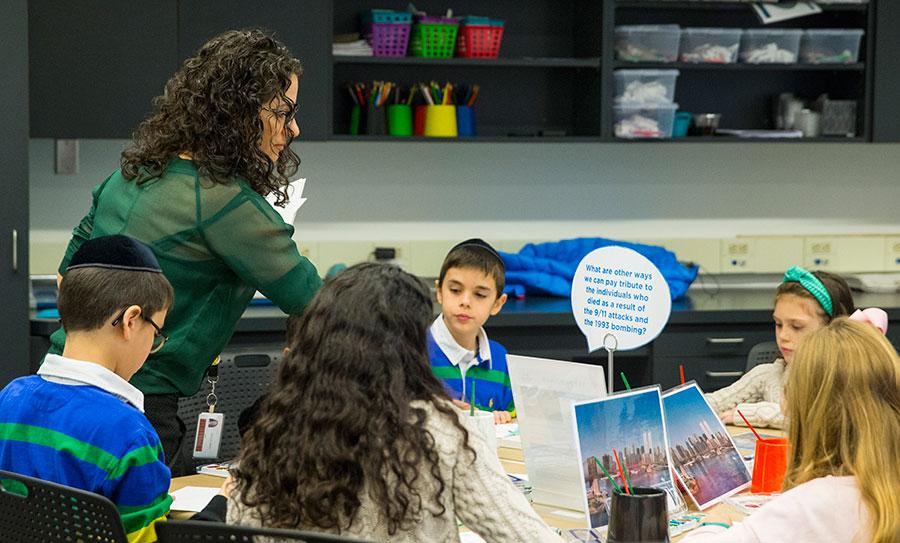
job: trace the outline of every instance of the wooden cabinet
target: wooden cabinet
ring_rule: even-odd
[[[166,82],[178,65],[177,46],[178,26],[176,0],[130,0],[126,3],[107,0],[80,0],[76,2],[61,2],[54,0],[29,0],[28,5],[29,84],[31,136],[61,138],[129,138],[136,125],[152,110],[151,99],[162,93]]]
[[[28,208],[29,192],[27,167],[28,161],[28,74],[27,0],[12,0],[5,3],[4,17],[0,17],[0,40],[4,45],[4,81],[0,88],[0,138],[0,167],[4,173],[3,181],[0,185],[0,298],[4,302],[0,306],[0,343],[3,347],[3,357],[0,363],[0,389],[16,377],[27,374],[29,370],[28,277]]]

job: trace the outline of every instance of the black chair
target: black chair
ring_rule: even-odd
[[[94,543],[127,543],[127,537],[118,512],[114,504],[108,498],[93,493],[14,473],[0,470],[0,540],[5,542],[26,543],[40,543],[86,541]]]
[[[249,543],[278,541],[310,543],[367,543],[362,540],[332,535],[281,529],[258,528],[199,521],[168,521],[156,523],[155,527],[159,543]]]
[[[761,364],[770,363],[781,356],[781,353],[776,342],[765,342],[754,345],[749,352],[745,369],[745,373],[750,371],[754,367]]]
[[[271,352],[235,353],[223,353],[218,367],[218,381],[215,388],[218,399],[216,411],[225,415],[223,432],[217,459],[191,459],[195,467],[216,461],[229,461],[238,456],[240,444],[237,422],[241,411],[253,404],[274,379],[281,359],[281,350]],[[193,442],[199,413],[207,411],[207,397],[211,389],[210,383],[205,377],[201,389],[193,396],[179,399],[178,415],[186,424],[186,441]]]

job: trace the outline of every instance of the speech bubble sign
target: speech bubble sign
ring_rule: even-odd
[[[671,311],[671,297],[668,284],[656,266],[648,259],[636,251],[618,246],[610,246],[597,249],[585,256],[579,264],[572,282],[571,302],[573,314],[578,326],[587,339],[589,353],[604,346],[604,338],[614,345],[613,350],[628,350],[640,347],[654,340],[666,325]]]

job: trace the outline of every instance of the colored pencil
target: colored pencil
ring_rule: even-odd
[[[681,385],[684,385],[685,381],[684,372],[684,368],[683,364],[680,364],[679,367],[680,381]]]
[[[603,466],[595,456],[594,459],[597,465],[603,472],[606,475],[617,492],[621,494],[622,492],[621,488],[617,485],[613,478]]]
[[[625,372],[620,372],[620,376],[623,382],[626,389],[627,390],[631,390],[631,387],[624,373]]]
[[[622,463],[624,470],[624,476],[626,481],[629,488],[633,490],[633,486],[630,480],[630,477],[626,460],[624,453],[623,452],[622,459]]]
[[[747,425],[759,441],[764,441],[755,429],[749,422],[746,418],[740,411],[741,410],[736,410],[739,415]]]
[[[471,391],[470,412],[470,416],[473,417],[475,416],[475,381],[473,380],[471,384],[472,384]]]
[[[622,479],[626,494],[631,494],[631,492],[627,481],[618,455],[615,448],[613,448],[614,457]]]

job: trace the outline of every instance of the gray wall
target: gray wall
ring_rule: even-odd
[[[438,144],[328,142],[295,144],[302,161],[301,172],[308,180],[302,217],[305,223],[426,221],[635,220],[672,220],[677,231],[678,220],[713,219],[752,219],[765,223],[767,219],[832,219],[872,223],[896,223],[900,190],[900,144],[506,144]],[[90,204],[90,189],[115,169],[125,140],[81,140],[80,173],[72,177],[53,174],[53,140],[32,139],[30,144],[31,228],[38,230],[68,230],[77,222]]]

